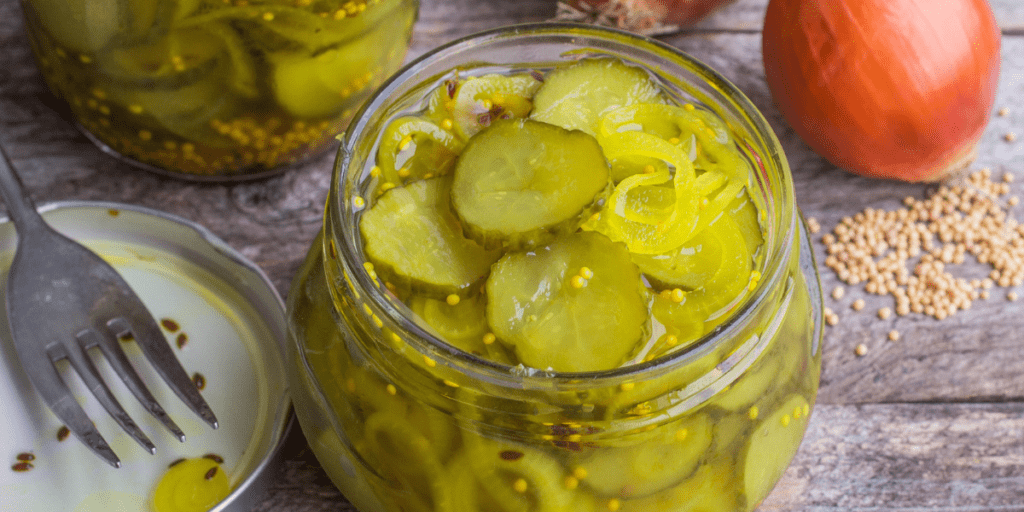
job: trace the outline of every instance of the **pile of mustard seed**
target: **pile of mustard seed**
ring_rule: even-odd
[[[844,217],[833,231],[821,237],[826,251],[825,265],[833,270],[840,280],[850,285],[863,285],[866,293],[892,296],[895,301],[895,314],[901,316],[916,312],[942,320],[970,307],[973,301],[988,298],[994,285],[1005,288],[1024,284],[1024,226],[1008,215],[1008,209],[1018,204],[1018,196],[1008,197],[1013,174],[1004,174],[999,182],[993,181],[990,169],[982,169],[971,174],[960,184],[943,185],[927,199],[905,198],[902,209],[887,211],[869,208],[851,217]],[[987,277],[970,279],[953,276],[948,266],[963,264],[968,256],[991,268]],[[887,318],[892,310],[882,307],[878,317]],[[1012,290],[1006,297],[1012,301],[1018,297]]]

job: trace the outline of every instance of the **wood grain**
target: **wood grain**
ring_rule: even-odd
[[[871,313],[887,303],[848,286],[844,299],[825,303],[841,314],[840,324],[827,330],[820,400],[802,449],[781,483],[760,509],[783,511],[889,511],[965,512],[1024,509],[1024,351],[1020,347],[1024,308],[998,296],[943,322],[912,316],[879,321]],[[161,209],[203,224],[262,267],[283,295],[320,222],[334,155],[328,155],[272,179],[235,185],[193,184],[144,173],[104,155],[77,131],[44,86],[35,68],[21,21],[21,8],[16,0],[0,0],[0,138],[37,202],[77,199],[114,200]],[[661,38],[714,67],[746,93],[778,134],[792,169],[798,203],[806,216],[817,218],[825,228],[866,207],[895,209],[904,196],[923,197],[927,186],[864,179],[835,168],[805,146],[774,107],[762,74],[759,32],[767,0],[739,0],[709,17],[692,30]],[[1003,31],[1002,72],[997,105],[1011,110],[1007,117],[993,117],[981,145],[978,165],[1016,174],[1015,194],[1024,193],[1024,142],[1008,143],[1002,137],[1010,131],[1024,132],[1024,3],[1019,0],[992,0],[992,5]],[[554,0],[423,0],[410,58],[458,36],[509,23],[546,20],[554,15]],[[354,511],[327,479],[296,428],[285,447],[284,460],[258,512]],[[870,305],[860,314],[849,309],[849,302],[864,296]],[[821,276],[826,292],[840,283],[827,270]],[[903,333],[898,343],[884,340],[890,328]],[[852,354],[858,342],[870,347],[864,358]],[[962,269],[966,276],[983,270],[977,265]],[[816,243],[817,256],[823,258],[821,243]]]

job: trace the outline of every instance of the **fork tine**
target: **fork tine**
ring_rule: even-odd
[[[86,350],[94,346],[98,346],[116,373],[138,400],[152,415],[163,423],[181,442],[185,442],[185,435],[162,407],[144,384],[115,338],[108,335],[104,335],[94,330],[87,330],[79,335],[79,340]]]
[[[156,454],[156,447],[148,437],[122,407],[107,387],[90,357],[79,344],[67,343],[64,347],[64,354],[77,372],[84,383],[104,408],[127,433],[152,454]],[[81,334],[77,337],[81,338]]]
[[[104,439],[88,416],[75,399],[52,363],[33,366],[35,370],[32,380],[36,383],[35,387],[52,412],[61,420],[76,437],[98,455],[115,468],[121,467],[120,460]]]
[[[150,315],[139,316],[128,319],[117,317],[109,321],[108,325],[118,337],[131,332],[137,343],[152,365],[168,385],[188,407],[213,428],[218,428],[219,424],[212,410],[201,395],[198,389],[175,356],[155,320]],[[140,307],[139,311],[147,311]]]

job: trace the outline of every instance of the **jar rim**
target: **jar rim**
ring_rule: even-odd
[[[760,112],[739,89],[717,71],[678,48],[649,37],[613,28],[560,22],[538,22],[503,26],[464,36],[437,47],[413,59],[385,81],[360,108],[342,137],[329,191],[328,206],[324,221],[341,228],[342,242],[338,248],[339,260],[354,277],[353,285],[366,294],[376,309],[387,312],[393,328],[425,354],[439,354],[461,363],[464,372],[482,380],[517,388],[549,388],[553,381],[590,382],[598,386],[608,382],[660,372],[691,363],[725,342],[742,327],[752,311],[786,275],[788,263],[793,256],[792,243],[798,231],[793,186],[788,164],[773,130]],[[358,229],[353,230],[355,210],[345,204],[345,176],[363,169],[365,162],[353,160],[357,146],[372,128],[372,117],[377,110],[387,107],[393,93],[416,76],[426,64],[443,60],[447,56],[511,38],[533,36],[598,39],[606,43],[623,45],[642,50],[644,54],[679,61],[723,95],[742,116],[758,148],[747,146],[755,159],[753,172],[769,179],[768,167],[775,170],[773,184],[778,186],[782,204],[776,206],[779,215],[775,242],[764,262],[763,274],[757,285],[720,325],[688,346],[654,359],[597,371],[574,372],[534,369],[524,372],[512,372],[509,366],[465,352],[445,342],[414,323],[394,305],[366,273],[352,270],[364,268],[361,253],[350,243],[359,239]],[[576,49],[587,49],[586,45],[577,45]]]

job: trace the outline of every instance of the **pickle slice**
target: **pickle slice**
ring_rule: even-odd
[[[410,309],[432,328],[440,338],[458,349],[481,356],[487,354],[487,349],[482,337],[487,333],[489,328],[486,318],[486,304],[482,296],[477,295],[461,300],[456,305],[451,305],[447,301],[421,296],[413,296],[407,302]]]
[[[666,253],[650,255],[634,254],[633,260],[645,275],[654,288],[660,290],[676,288],[687,290],[697,289],[717,274],[722,263],[724,250],[718,237],[708,231],[704,230],[676,249]]]
[[[677,485],[663,491],[642,498],[621,501],[620,512],[646,512],[661,511],[684,512],[731,512],[738,510],[736,493],[733,489],[734,474],[733,465],[715,464],[702,464],[691,477]]]
[[[534,108],[530,118],[560,126],[567,129],[581,130],[591,135],[596,135],[600,118],[605,114],[621,107],[641,103],[665,103],[666,99],[659,88],[651,79],[647,72],[638,67],[630,66],[616,59],[601,58],[582,60],[569,66],[552,71],[546,76],[544,84],[537,91],[534,97]]]
[[[388,278],[395,286],[407,286],[413,290],[443,297],[449,294],[461,294],[486,276],[491,265],[501,254],[497,251],[489,251],[463,236],[457,220],[449,208],[449,178],[442,177],[415,182],[406,186],[388,190],[360,220],[366,255],[375,266],[377,273]]]
[[[468,143],[456,164],[451,194],[452,203],[467,235],[488,247],[522,248],[545,244],[556,236],[574,232],[610,186],[608,165],[596,140],[589,135],[530,120],[499,121],[476,136]]]
[[[574,493],[563,485],[565,471],[555,459],[538,450],[523,445],[480,438],[478,434],[470,434],[466,439],[465,452],[476,483],[475,507],[467,509],[472,512],[568,512]]]
[[[749,509],[757,505],[766,497],[783,474],[795,455],[803,438],[809,417],[809,402],[802,395],[794,394],[770,415],[766,417],[750,437],[744,456],[743,468],[745,494]]]
[[[129,14],[125,8],[125,3],[118,0],[38,0],[23,4],[28,11],[36,16],[50,37],[68,51],[91,54],[104,48],[119,32],[124,24],[128,24]]]
[[[532,97],[542,83],[530,74],[503,75],[491,74],[478,77],[472,77],[458,84],[452,105],[454,126],[457,134],[466,139],[471,137],[497,120],[525,118],[531,111],[533,107]]]
[[[414,116],[402,116],[390,122],[382,135],[377,154],[377,164],[381,171],[384,182],[396,184],[448,174],[454,166],[456,158],[463,148],[462,141],[430,120]]]
[[[698,415],[672,424],[659,427],[663,432],[660,438],[644,440],[635,445],[621,448],[611,448],[597,452],[580,465],[588,472],[584,483],[602,494],[622,498],[643,497],[667,488],[686,479],[697,467],[712,442],[711,424],[705,415]]]
[[[493,266],[486,284],[488,303],[487,316],[493,332],[501,342],[510,346],[523,364],[536,368],[572,372],[591,371],[614,368],[624,362],[648,335],[648,310],[643,284],[626,248],[597,233],[585,232],[562,237],[550,245],[528,252],[507,254]]]
[[[696,318],[713,325],[725,318],[725,313],[740,303],[740,299],[745,295],[751,279],[752,261],[743,235],[730,217],[723,215],[701,233],[715,237],[722,251],[717,271],[699,287],[683,294],[681,301],[669,300],[659,297],[652,306],[652,312],[659,321],[668,326],[690,326]],[[704,330],[709,330],[711,326],[706,326]]]

